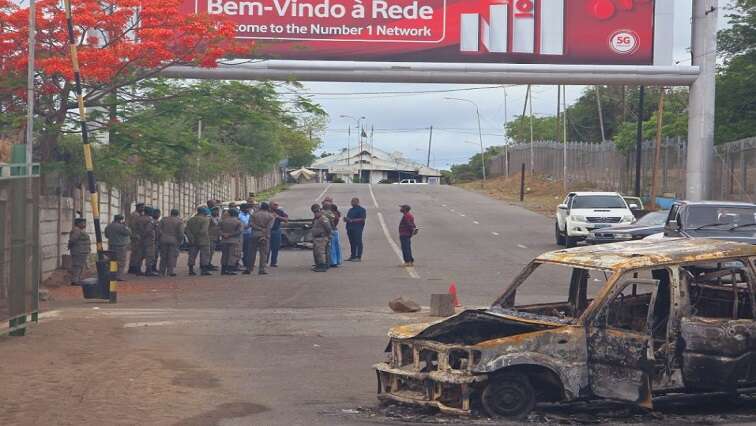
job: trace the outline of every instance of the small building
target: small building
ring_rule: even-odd
[[[348,183],[358,182],[373,183],[387,182],[394,183],[406,179],[414,179],[418,182],[433,184],[439,184],[441,175],[440,171],[405,158],[400,152],[389,153],[373,147],[365,146],[361,152],[357,150],[349,151],[345,149],[340,153],[319,159],[313,162],[309,169],[317,171],[324,178],[320,181],[332,181],[340,179]]]

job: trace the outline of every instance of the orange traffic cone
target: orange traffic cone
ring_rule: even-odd
[[[449,288],[448,293],[452,296],[453,302],[455,307],[461,307],[461,303],[460,302],[457,295],[457,291],[456,282],[452,281]]]

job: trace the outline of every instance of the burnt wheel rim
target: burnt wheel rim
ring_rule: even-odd
[[[530,410],[530,406],[533,396],[524,384],[512,381],[508,382],[498,383],[487,389],[483,396],[486,407],[493,414],[505,417],[515,417],[527,412]]]

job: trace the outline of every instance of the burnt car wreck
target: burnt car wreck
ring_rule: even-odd
[[[754,319],[754,299],[756,246],[716,240],[670,239],[635,241],[544,253],[529,264],[489,309],[468,310],[440,322],[401,326],[391,329],[386,362],[376,364],[379,400],[440,408],[442,412],[465,415],[480,407],[490,416],[519,418],[528,414],[538,402],[564,402],[595,399],[610,399],[652,408],[655,394],[721,391],[734,394],[756,385],[756,323]],[[537,288],[537,295],[528,293],[529,288]]]

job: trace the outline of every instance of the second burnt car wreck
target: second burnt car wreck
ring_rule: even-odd
[[[468,310],[438,323],[397,326],[389,332],[388,361],[375,365],[378,378],[378,396],[380,400],[435,407],[446,413],[469,414],[479,407],[489,416],[519,418],[527,415],[538,402],[562,402],[596,399],[612,399],[651,408],[653,395],[714,391],[735,393],[756,385],[756,323],[754,319],[754,302],[756,246],[715,240],[667,239],[638,241],[557,251],[541,255],[528,265],[498,300],[488,309]],[[527,294],[529,285],[538,287],[538,297]]]

